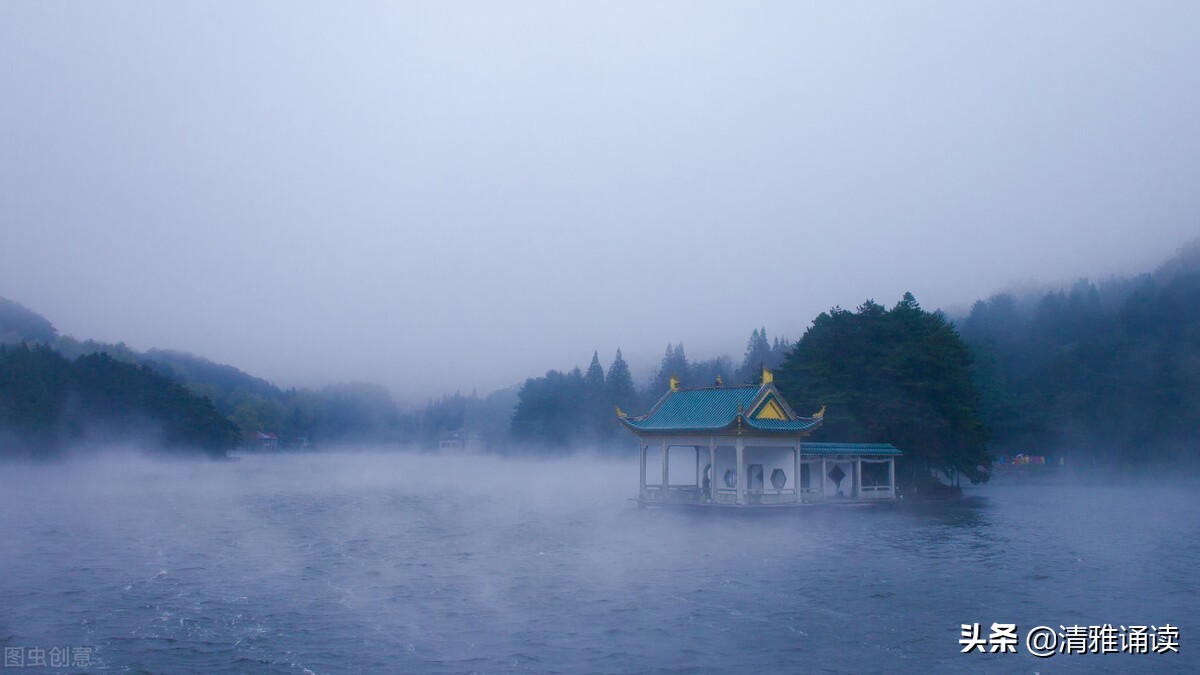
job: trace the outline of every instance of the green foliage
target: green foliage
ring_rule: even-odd
[[[668,344],[658,371],[650,383],[647,392],[647,398],[652,400],[656,399],[668,390],[671,377],[675,376],[679,378],[680,382],[690,382],[694,381],[690,365],[685,353],[684,345],[681,341],[678,345]]]
[[[633,411],[638,404],[638,396],[634,384],[631,372],[627,363],[624,359],[620,348],[618,348],[613,362],[610,367],[606,376],[605,385],[607,392],[608,400],[627,411]]]
[[[690,366],[689,380],[681,382],[684,387],[714,386],[718,375],[724,384],[734,384],[732,379],[734,371],[731,360],[726,355],[706,360],[694,362]],[[657,396],[661,396],[663,392],[657,392]]]
[[[625,433],[614,412],[617,405],[630,412],[639,403],[629,368],[619,348],[606,376],[600,364],[598,353],[594,353],[586,375],[577,368],[567,373],[551,370],[544,377],[528,379],[518,392],[516,405],[512,415],[510,429],[513,439],[524,444],[548,449],[561,448],[575,444],[605,444]]]
[[[581,371],[576,369],[567,374],[554,370],[548,371],[544,377],[527,379],[519,394],[519,400],[513,415],[511,428],[514,439],[530,444],[547,446],[566,445],[579,441],[586,432],[583,423],[585,407],[584,400],[584,383]]]
[[[750,384],[758,383],[761,377],[761,369],[766,366],[766,362],[770,355],[770,344],[767,338],[765,327],[754,330],[747,344],[742,363],[738,370],[737,380],[743,383]]]
[[[1098,286],[1084,280],[1067,290],[1022,296],[1003,294],[976,303],[961,324],[962,335],[979,357],[975,377],[981,392],[984,418],[995,431],[994,448],[1004,454],[1026,453],[1066,455],[1075,463],[1167,461],[1174,465],[1198,462],[1194,439],[1200,436],[1200,243],[1194,243],[1153,273],[1126,280],[1113,279]]]
[[[122,342],[114,344],[101,342],[89,339],[81,341],[69,336],[59,336],[53,343],[54,349],[65,358],[72,361],[80,357],[96,353],[105,353],[116,360],[137,365],[143,362],[140,354],[129,348]]]
[[[181,383],[197,395],[210,399],[219,412],[237,425],[244,439],[253,445],[259,432],[277,435],[284,447],[316,443],[413,441],[419,438],[420,415],[409,416],[401,415],[385,388],[375,385],[338,383],[319,390],[282,390],[263,379],[252,376],[236,368],[184,352],[154,349],[141,353],[131,350],[122,343],[109,344],[63,336],[56,340],[54,348],[69,358],[102,352],[119,361],[143,365],[164,376]]]
[[[910,480],[919,480],[930,468],[950,474],[959,471],[973,482],[987,481],[992,461],[987,452],[988,431],[980,419],[978,397],[972,378],[972,353],[942,314],[923,311],[911,294],[907,294],[891,311],[869,300],[853,312],[837,308],[819,315],[776,374],[776,385],[793,406],[829,407],[820,437],[845,441],[893,443],[905,453],[902,464]]]
[[[592,359],[584,377],[584,386],[589,396],[596,398],[603,398],[605,385],[605,376],[598,357],[598,352],[594,351]]]
[[[790,344],[786,338],[776,338],[772,343],[768,338],[766,327],[762,327],[753,331],[748,341],[742,362],[734,374],[734,382],[746,384],[758,384],[761,380],[761,369],[775,370],[782,364],[790,350]]]
[[[583,401],[585,420],[588,432],[592,437],[598,440],[609,436],[614,430],[615,421],[613,407],[608,397],[604,373],[599,361],[598,352],[594,351],[592,359],[586,372],[583,377]]]
[[[56,425],[61,411],[65,408],[71,374],[69,364],[43,344],[31,348],[23,343],[15,347],[0,346],[0,429],[8,439],[2,454],[11,454],[17,440],[36,440],[48,443],[56,440]]]
[[[169,448],[192,449],[219,455],[239,442],[239,430],[216,410],[209,400],[197,396],[180,385],[146,367],[118,361],[106,354],[90,354],[70,362],[44,344],[30,348],[23,344],[16,347],[0,347],[0,431],[5,439],[0,454],[52,454],[70,442],[85,438],[112,440],[148,440]]]

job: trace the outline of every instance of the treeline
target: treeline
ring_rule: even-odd
[[[286,448],[326,447],[343,444],[399,444],[435,447],[438,435],[468,427],[496,440],[504,435],[515,404],[515,392],[502,390],[486,397],[456,393],[429,400],[424,408],[408,411],[399,409],[386,386],[361,382],[336,383],[317,388],[280,388],[231,366],[214,363],[203,358],[179,352],[152,350],[136,356],[141,364],[183,383],[194,392],[207,398],[241,430],[246,445]]]
[[[929,483],[934,470],[948,477],[964,476],[972,482],[987,481],[992,463],[988,450],[989,431],[981,419],[979,399],[972,377],[972,354],[955,329],[942,313],[924,311],[909,292],[890,310],[868,299],[853,312],[836,307],[818,316],[788,356],[775,377],[776,386],[794,407],[828,408],[822,426],[814,434],[814,440],[879,443],[891,443],[904,453],[898,464],[897,480],[905,486],[922,486]]]
[[[765,328],[753,330],[741,363],[735,367],[730,358],[724,356],[702,361],[689,361],[683,343],[668,345],[656,373],[641,389],[635,385],[630,369],[619,348],[606,373],[595,351],[586,372],[577,368],[564,372],[553,369],[541,377],[528,379],[520,389],[510,428],[512,440],[519,444],[550,451],[584,445],[603,446],[625,434],[614,413],[617,407],[630,414],[643,414],[668,390],[670,378],[676,375],[685,387],[714,385],[718,379],[727,384],[759,381],[762,367],[773,368],[782,362],[788,347],[787,339],[769,340]]]
[[[411,422],[402,415],[385,386],[365,383],[339,383],[316,389],[282,389],[236,368],[183,352],[153,349],[143,352],[132,351],[122,343],[110,344],[61,336],[51,344],[67,358],[103,352],[113,359],[144,367],[180,383],[197,395],[206,398],[240,430],[246,446],[301,447],[325,444],[364,442],[401,442],[410,439]]]
[[[753,330],[739,364],[726,357],[690,361],[682,343],[668,345],[655,373],[639,387],[619,349],[606,370],[595,353],[587,369],[556,370],[484,397],[456,393],[429,400],[423,409],[402,413],[384,386],[356,383],[284,390],[240,370],[181,352],[147,351],[61,336],[49,321],[17,303],[0,297],[0,452],[63,445],[91,433],[103,436],[156,435],[164,444],[219,452],[241,439],[250,445],[325,446],[345,442],[417,444],[435,448],[439,435],[456,431],[481,433],[496,450],[518,445],[551,451],[584,445],[620,448],[626,434],[615,418],[615,406],[631,414],[645,413],[667,390],[673,374],[686,386],[757,383],[762,366],[778,371],[776,382],[797,408],[830,406],[822,434],[827,440],[892,441],[922,466],[981,477],[991,455],[1023,453],[1069,456],[1072,462],[1196,461],[1200,431],[1200,245],[1197,241],[1151,274],[1096,283],[1083,280],[1066,290],[1037,293],[1003,293],[975,303],[968,315],[950,323],[939,313],[924,312],[910,295],[889,310],[868,300],[854,312],[836,308],[819,316],[798,343],[768,338],[765,328]]]
[[[952,322],[939,312],[927,312],[908,294],[890,310],[869,300],[852,312],[838,308],[820,315],[797,344],[767,339],[765,330],[753,331],[741,364],[734,369],[728,357],[689,362],[682,344],[669,345],[656,373],[643,387],[633,387],[620,352],[606,374],[595,355],[587,370],[555,371],[525,381],[510,425],[513,439],[549,448],[616,441],[622,433],[613,413],[614,404],[635,415],[647,411],[668,388],[671,375],[678,375],[684,386],[706,386],[720,376],[725,383],[756,382],[761,365],[777,370],[776,383],[795,407],[829,407],[819,440],[892,442],[905,452],[904,468],[916,482],[925,469],[985,481],[994,456],[1022,453],[1063,457],[1072,464],[1115,463],[1196,464],[1200,456],[1200,244],[1196,241],[1151,274],[1096,283],[1082,280],[1068,289],[1026,294],[1003,293],[975,303],[969,315]]]
[[[960,323],[961,333],[974,352],[984,420],[993,431],[993,451],[999,454],[1024,453],[1066,455],[1074,462],[1195,462],[1200,454],[1200,264],[1200,242],[1194,242],[1154,272],[1131,279],[1113,279],[1097,284],[1083,279],[1067,290],[1030,294],[1003,293],[978,302]]]
[[[45,345],[30,346],[23,344],[0,346],[0,457],[55,455],[80,439],[108,441],[149,441],[153,447],[220,455],[240,442],[240,431],[207,400],[150,368],[117,361],[106,354],[97,353],[69,360]]]
[[[53,352],[70,364],[102,355],[104,359],[139,372],[150,372],[175,382],[200,400],[205,400],[240,434],[242,444],[248,447],[320,447],[348,443],[381,443],[416,444],[434,448],[439,434],[466,428],[483,433],[489,439],[499,440],[506,436],[516,401],[516,387],[485,396],[453,394],[430,400],[422,410],[400,411],[385,386],[366,383],[340,383],[314,389],[282,389],[233,367],[183,352],[153,349],[141,353],[121,343],[107,343],[62,336],[46,318],[14,301],[0,297],[0,344],[19,351],[23,347],[44,361]],[[113,365],[92,380],[92,396],[73,400],[75,419],[83,419],[88,408],[96,406],[97,420],[105,417],[102,396],[106,386],[119,398],[124,385],[117,376],[125,371]],[[22,402],[44,400],[37,378],[17,378],[4,393],[0,406],[11,411],[27,411]],[[0,434],[7,438],[46,438],[28,431],[44,426],[47,415],[40,412],[25,420],[23,412],[15,412],[0,422]],[[73,430],[98,427],[55,419],[44,429],[54,429],[55,443],[79,437]],[[105,385],[102,378],[108,376],[117,378]]]

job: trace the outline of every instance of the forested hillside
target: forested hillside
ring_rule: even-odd
[[[150,447],[204,452],[219,455],[236,446],[241,438],[237,428],[216,410],[209,400],[196,395],[170,379],[146,367],[117,361],[105,354],[92,354],[69,361],[46,345],[0,346],[0,456],[42,457],[57,454],[78,441],[141,442]]]
[[[108,343],[60,335],[48,319],[16,302],[0,297],[0,344],[16,348],[26,344],[41,360],[49,357],[40,347],[48,347],[70,364],[97,355],[140,371],[152,372],[179,384],[201,399],[207,399],[219,414],[235,425],[245,445],[280,447],[324,447],[344,443],[405,443],[432,447],[440,433],[465,428],[484,433],[491,441],[504,440],[516,400],[516,387],[502,390],[487,396],[452,394],[431,398],[425,408],[406,412],[399,409],[385,386],[368,383],[336,383],[313,389],[283,389],[234,367],[180,351],[156,349],[139,352],[122,343]],[[20,400],[41,400],[33,379],[10,382],[10,389],[0,393],[0,406],[23,411]],[[27,422],[35,427],[41,422],[23,419],[24,411],[0,423],[0,434]],[[97,397],[104,391],[101,381],[94,382]],[[103,403],[99,397],[87,398],[88,405]],[[120,385],[115,381],[108,384],[116,392]]]
[[[1196,461],[1200,450],[1200,245],[1197,241],[1152,273],[1129,279],[1112,279],[1098,283],[1082,279],[1068,290],[1019,295],[1006,292],[978,302],[960,323],[961,333],[975,354],[977,383],[981,396],[984,418],[993,433],[993,450],[998,453],[1063,454],[1078,462]]]

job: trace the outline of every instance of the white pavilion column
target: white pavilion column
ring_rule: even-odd
[[[826,497],[825,491],[826,473],[827,475],[826,466],[826,461],[825,457],[822,457],[821,464],[821,472],[819,480],[819,484],[821,488],[822,500]]]
[[[714,502],[717,488],[716,481],[717,481],[716,466],[716,447],[715,438],[711,437],[709,439],[710,463],[709,461],[710,469],[709,493],[706,497]]]
[[[644,499],[646,495],[646,488],[647,450],[647,446],[644,441],[640,441],[640,474],[639,499]]]
[[[794,459],[793,485],[795,494],[795,502],[799,503],[802,500],[800,479],[801,473],[801,454],[800,445],[798,442],[793,445]]]
[[[745,489],[744,448],[743,438],[739,437],[735,440],[736,458],[737,484],[736,503],[741,504],[745,502]]]
[[[856,499],[861,498],[861,467],[862,465],[861,458],[855,459],[855,474],[854,478],[855,482],[854,489],[854,496]]]
[[[669,458],[668,454],[669,450],[669,445],[665,436],[662,440],[662,449],[661,453],[662,457],[662,484],[661,488],[663,497],[665,498],[668,492],[669,478]]]
[[[894,499],[896,497],[895,478],[895,460],[893,456],[892,458],[889,458],[889,482],[891,490],[891,495]]]

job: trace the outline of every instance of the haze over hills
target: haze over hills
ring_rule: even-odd
[[[1003,292],[975,303],[968,314],[952,317],[973,353],[984,421],[992,431],[992,449],[999,453],[1086,447],[1089,459],[1131,461],[1143,445],[1161,446],[1163,456],[1188,457],[1195,453],[1188,440],[1200,434],[1200,314],[1200,244],[1197,240],[1152,271],[1132,278],[1112,278],[1096,283],[1082,279],[1068,288],[1042,292]],[[597,354],[589,368],[549,372],[487,395],[454,393],[433,395],[422,409],[401,411],[385,387],[368,383],[331,384],[315,389],[283,389],[238,368],[184,352],[160,349],[138,352],[127,347],[59,335],[51,321],[14,301],[0,298],[0,344],[11,350],[22,342],[47,344],[69,362],[98,352],[186,386],[239,428],[245,443],[278,442],[286,446],[345,442],[430,443],[441,433],[463,429],[483,434],[499,446],[511,435],[549,445],[621,442],[610,414],[614,401],[635,413],[660,396],[670,375],[677,373],[686,385],[708,385],[719,375],[729,383],[751,378],[759,365],[778,366],[794,343],[785,339],[768,340],[766,328],[754,329],[743,357],[736,361],[726,356],[689,360],[682,343],[670,346],[652,377],[636,381],[620,358],[604,369]],[[601,382],[611,395],[582,394],[586,382]]]

